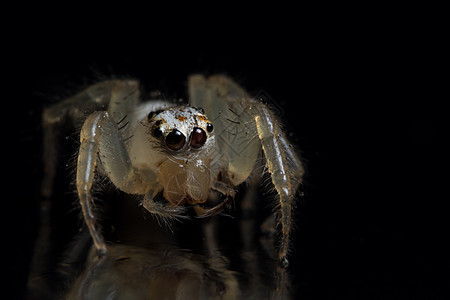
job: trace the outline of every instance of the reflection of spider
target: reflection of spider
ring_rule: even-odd
[[[139,82],[131,80],[113,80],[101,82],[90,87],[78,94],[46,110],[43,119],[46,149],[45,154],[47,180],[44,184],[44,193],[50,194],[56,156],[52,145],[56,125],[68,115],[77,125],[83,123],[80,134],[81,142],[78,157],[76,184],[84,218],[99,256],[107,254],[107,246],[96,224],[96,219],[91,192],[96,172],[107,177],[119,189],[126,193],[142,195],[142,206],[161,220],[184,217],[188,206],[192,206],[198,216],[203,217],[214,215],[229,207],[235,193],[233,189],[253,176],[259,158],[263,155],[279,204],[279,221],[281,229],[281,240],[278,247],[279,271],[289,266],[287,258],[294,197],[303,173],[301,162],[287,140],[272,112],[263,104],[249,97],[243,89],[227,77],[213,76],[207,79],[199,75],[190,76],[188,83],[190,106],[179,106],[175,103],[155,100],[139,104]],[[223,200],[207,208],[208,200],[214,199],[221,194]],[[159,201],[161,192],[164,200]]]

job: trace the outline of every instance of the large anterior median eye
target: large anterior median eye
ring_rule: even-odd
[[[190,143],[191,147],[196,148],[196,149],[201,147],[205,144],[207,137],[205,132],[203,129],[196,127],[195,127],[192,132],[191,134]]]
[[[184,147],[185,141],[185,136],[179,130],[175,129],[173,129],[167,136],[165,139],[165,143],[169,149],[176,151],[179,150]]]

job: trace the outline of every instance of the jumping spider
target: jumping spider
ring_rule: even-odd
[[[236,187],[248,180],[261,157],[270,176],[278,203],[276,209],[281,230],[277,251],[279,265],[277,269],[282,273],[288,265],[287,259],[295,196],[303,175],[302,164],[286,137],[272,111],[264,104],[252,98],[237,84],[227,77],[219,75],[206,78],[200,75],[193,75],[188,78],[189,105],[179,106],[173,102],[156,100],[140,103],[139,82],[134,80],[109,80],[91,86],[75,96],[45,110],[43,120],[46,143],[45,157],[47,178],[43,191],[49,195],[54,172],[55,153],[50,144],[55,128],[63,117],[69,116],[75,123],[82,124],[76,174],[76,187],[83,215],[99,257],[106,255],[108,248],[102,235],[96,225],[96,216],[93,205],[92,189],[96,172],[106,177],[120,190],[126,193],[141,195],[141,204],[149,212],[163,219],[179,218],[186,214],[185,207],[192,206],[199,217],[211,216],[220,212],[229,205],[234,197]],[[222,194],[222,202],[208,209],[202,205],[209,200],[211,193]],[[165,201],[155,201],[155,197],[162,194]],[[86,119],[86,109],[89,114]]]

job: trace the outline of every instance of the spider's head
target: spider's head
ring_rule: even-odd
[[[167,149],[172,152],[176,152],[197,151],[205,148],[209,148],[210,143],[212,143],[213,131],[213,125],[207,118],[203,109],[194,107],[173,107],[163,110],[159,110],[150,112],[147,118],[151,125],[151,133],[154,138],[161,140]]]
[[[204,203],[208,198],[210,185],[210,181],[213,175],[211,172],[210,164],[212,160],[211,156],[215,138],[212,125],[201,108],[182,106],[184,107],[173,107],[162,110],[150,112],[147,117],[149,124],[151,139],[156,143],[152,144],[162,151],[158,151],[160,155],[154,155],[158,158],[148,158],[155,161],[155,170],[157,174],[157,178],[164,191],[164,198],[174,205],[180,205],[186,201],[191,204],[196,203]]]

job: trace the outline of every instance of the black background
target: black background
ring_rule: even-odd
[[[148,90],[158,89],[168,96],[184,97],[187,75],[194,73],[224,73],[234,78],[253,94],[262,91],[279,105],[282,120],[293,141],[301,150],[306,166],[304,196],[298,208],[294,258],[292,267],[299,299],[436,299],[443,296],[448,279],[448,211],[444,210],[446,199],[440,192],[445,181],[440,175],[444,138],[442,127],[447,119],[439,90],[445,80],[440,76],[442,43],[421,25],[380,28],[381,20],[362,26],[363,20],[345,22],[338,19],[324,23],[325,18],[309,22],[293,19],[279,23],[272,18],[262,17],[255,13],[245,30],[239,25],[243,17],[229,16],[227,24],[212,20],[196,20],[195,26],[189,27],[179,23],[173,32],[165,29],[175,16],[164,23],[143,23],[135,26],[149,28],[138,32],[134,26],[126,27],[119,18],[85,28],[82,17],[75,18],[70,30],[59,28],[60,20],[43,25],[39,20],[26,26],[25,30],[12,34],[5,46],[7,52],[1,58],[7,80],[2,117],[2,131],[6,133],[4,141],[7,182],[4,186],[5,219],[3,248],[7,250],[5,268],[15,295],[23,292],[33,243],[37,230],[37,213],[41,172],[41,134],[40,115],[44,107],[102,76],[129,76],[140,79]]]

